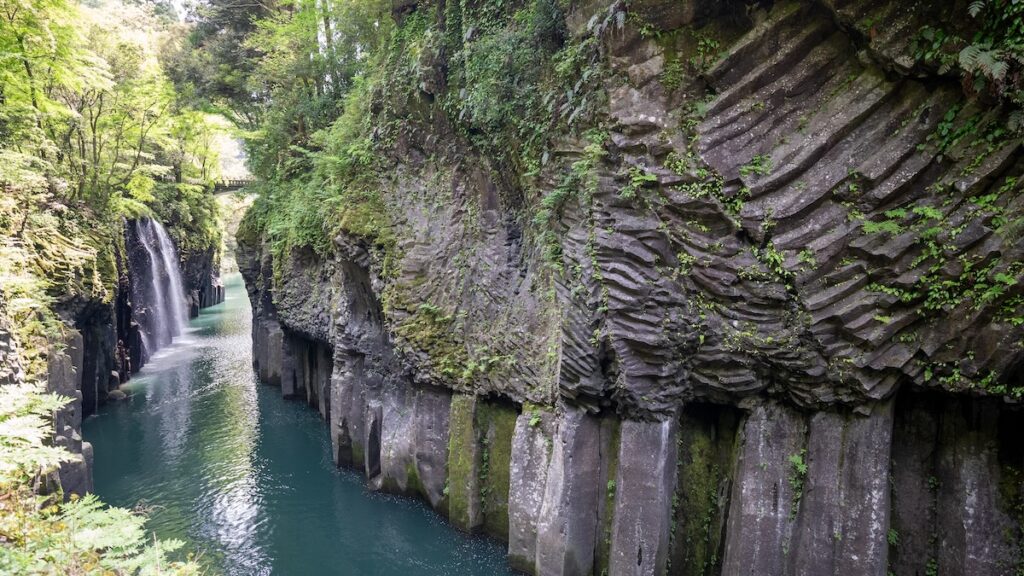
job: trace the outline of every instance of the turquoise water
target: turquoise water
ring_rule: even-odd
[[[482,575],[509,574],[503,546],[492,540],[460,534],[426,506],[416,501],[366,491],[362,476],[333,466],[326,427],[315,411],[301,402],[282,400],[278,389],[257,383],[251,366],[250,309],[239,275],[227,278],[227,302],[206,310],[190,323],[189,334],[161,352],[124,389],[131,399],[119,404],[109,404],[83,424],[83,437],[95,445],[95,491],[108,503],[128,507],[140,505],[150,512],[150,527],[159,537],[183,539],[214,572],[235,575]]]

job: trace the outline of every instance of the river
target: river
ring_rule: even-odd
[[[487,575],[509,574],[504,547],[491,539],[461,534],[419,501],[366,491],[362,475],[333,466],[326,427],[315,411],[300,402],[281,399],[279,389],[258,383],[251,367],[250,306],[239,274],[226,276],[226,301],[203,312],[189,323],[187,334],[159,353],[122,389],[130,396],[125,402],[108,404],[83,424],[83,436],[95,446],[94,491],[110,505],[147,508],[150,518],[149,526],[159,538],[181,538],[213,572],[234,575]]]

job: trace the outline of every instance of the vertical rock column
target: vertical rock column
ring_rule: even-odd
[[[451,394],[443,389],[410,387],[391,389],[381,400],[383,410],[381,448],[381,475],[379,488],[388,492],[423,498],[437,510],[447,512],[441,507],[446,504],[444,491],[447,472],[449,418]]]
[[[316,405],[322,417],[325,421],[330,422],[331,379],[333,371],[333,353],[330,346],[320,344],[315,348],[314,363],[317,369],[313,372],[315,376],[310,383],[311,390],[315,390]]]
[[[332,450],[336,466],[362,467],[365,450],[363,442],[365,424],[366,384],[362,368],[363,356],[338,352],[335,358],[331,381],[331,420],[328,426],[332,443]]]
[[[262,383],[277,386],[282,386],[282,358],[284,351],[284,334],[276,320],[254,317],[252,330],[254,357],[254,362],[258,377]]]
[[[300,391],[305,379],[305,368],[306,346],[303,340],[285,331],[283,335],[283,342],[281,356],[281,372],[280,385],[282,396],[286,398],[290,398]]]
[[[508,508],[510,479],[511,448],[518,411],[509,403],[483,400],[477,403],[476,420],[477,437],[481,447],[481,467],[480,471],[481,505],[483,517],[483,530],[488,534],[503,541],[507,541],[509,534],[509,519]]]
[[[598,530],[597,535],[594,574],[610,574],[612,545],[616,507],[616,495],[622,422],[617,415],[611,414],[601,418],[600,426],[601,430],[600,451],[601,466],[595,480],[601,493],[597,513]]]
[[[831,412],[818,412],[811,418],[806,462],[807,472],[791,554],[791,573],[798,575],[834,574],[844,571],[854,574],[884,574],[887,568],[890,497],[890,450],[892,438],[892,401],[874,406],[869,416]]]
[[[418,478],[417,482],[420,493],[431,505],[435,510],[442,511],[446,503],[445,487],[447,483],[447,469],[450,408],[452,395],[448,391],[424,389],[418,390],[415,396],[413,412],[414,416],[412,456],[413,467]]]
[[[676,419],[657,422],[649,422],[626,420],[622,422],[616,483],[616,501],[612,535],[611,575],[660,576],[665,573],[669,554],[670,529],[675,485],[678,429]]]
[[[510,470],[510,484],[508,510],[509,521],[508,556],[511,567],[534,575],[537,552],[538,525],[545,492],[549,464],[553,446],[552,442],[557,424],[554,414],[540,408],[525,409],[516,420],[512,443]]]
[[[737,575],[783,575],[787,557],[790,553],[793,522],[801,493],[800,487],[791,481],[796,473],[791,458],[804,458],[806,426],[803,416],[794,410],[774,402],[767,401],[754,406],[741,427],[739,450],[729,512],[725,551],[722,574]]]
[[[477,405],[476,396],[458,394],[452,397],[450,412],[448,465],[449,510],[448,515],[451,522],[460,529],[469,532],[474,531],[483,524],[483,516],[480,498],[479,473],[481,462],[481,452],[477,441],[474,423]]]
[[[469,532],[480,529],[497,538],[504,540],[509,537],[509,497],[511,452],[517,411],[511,404],[480,399],[470,395],[455,395],[452,400],[450,413],[448,463],[449,483],[449,519],[459,528]]]
[[[84,362],[83,338],[77,330],[69,330],[64,351],[53,349],[49,353],[47,391],[70,398],[72,400],[54,415],[55,435],[54,440],[55,444],[66,448],[71,454],[71,460],[62,463],[58,471],[61,486],[66,495],[75,494],[82,495],[92,490],[92,478],[93,452],[91,444],[83,441],[81,436],[82,410],[82,370]]]
[[[579,409],[566,407],[558,424],[551,455],[537,529],[535,573],[547,576],[585,576],[593,572],[597,531],[597,512],[602,491],[596,481],[596,472],[600,470],[600,424],[598,419]]]
[[[1024,516],[1024,449],[1021,445],[1024,429],[1021,411],[1004,405],[997,400],[905,393],[897,398],[894,436],[892,493],[893,505],[891,543],[893,553],[890,568],[895,574],[963,574],[991,576],[1017,573],[1024,562],[1020,524]]]

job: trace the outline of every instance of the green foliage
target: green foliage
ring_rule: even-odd
[[[466,368],[470,360],[469,354],[464,344],[455,341],[450,337],[455,319],[455,315],[446,313],[439,308],[430,304],[424,303],[416,307],[408,317],[398,323],[395,331],[400,340],[411,344],[415,349],[428,353],[430,365],[439,376],[451,380],[459,380],[466,372]]]
[[[379,64],[377,51],[390,36],[391,21],[387,14],[388,5],[380,1],[369,0],[318,4],[287,0],[254,22],[254,30],[245,38],[245,45],[253,56],[252,69],[245,82],[249,90],[264,95],[260,103],[251,113],[258,129],[247,141],[251,169],[256,175],[268,181],[282,180],[302,175],[312,165],[309,151],[318,152],[323,143],[317,132],[328,128],[341,114],[355,114],[345,96],[366,89],[366,84],[360,87],[358,77]],[[328,26],[333,33],[320,42],[322,26]]]
[[[628,181],[625,187],[620,190],[619,195],[624,198],[629,199],[635,198],[639,190],[657,183],[658,179],[657,175],[649,172],[644,168],[640,166],[635,166],[630,168],[628,175]]]
[[[561,217],[562,211],[569,199],[576,199],[580,204],[589,209],[593,196],[597,193],[598,181],[598,169],[603,159],[607,154],[604,145],[608,133],[598,130],[589,130],[584,137],[587,143],[580,158],[573,162],[569,170],[565,173],[557,186],[541,199],[540,206],[533,219],[534,225],[543,229],[540,238],[544,259],[554,270],[562,270],[562,253],[560,240],[551,227]]]
[[[34,491],[43,476],[50,473],[71,455],[63,448],[48,445],[52,431],[52,413],[67,402],[66,398],[41,393],[30,385],[0,387],[0,572],[7,574],[84,574],[191,575],[200,573],[198,565],[192,562],[171,562],[167,556],[182,546],[180,541],[150,539],[144,529],[145,518],[128,510],[104,506],[93,494],[81,499],[76,497],[65,503],[37,496]]]
[[[671,58],[666,60],[660,79],[663,86],[669,90],[675,90],[681,86],[685,77],[685,69],[683,63],[679,60],[675,58]]]
[[[540,424],[541,420],[541,415],[535,411],[530,413],[530,417],[528,421],[528,425],[532,428],[536,427]]]
[[[779,276],[786,277],[791,274],[785,267],[785,256],[776,248],[772,242],[768,242],[763,249],[758,249],[755,253],[759,259],[770,271]]]
[[[938,66],[940,73],[958,69],[963,79],[963,84],[969,95],[990,94],[1007,103],[1013,111],[1009,116],[1009,129],[1019,132],[1024,126],[1024,23],[1024,3],[1014,0],[975,0],[968,5],[965,19],[972,33],[968,38],[940,28],[926,27],[921,30],[913,45],[916,58],[924,62]]]
[[[51,432],[52,413],[67,404],[69,399],[54,395],[39,394],[34,386],[26,385],[0,387],[0,487],[9,487],[16,484],[26,484],[35,479],[39,474],[49,472],[62,462],[67,460],[69,455],[63,448],[47,445]]]
[[[6,280],[0,288],[15,305],[13,314],[27,348],[30,372],[37,372],[47,341],[59,341],[59,323],[50,311],[53,297],[111,300],[118,280],[114,254],[120,252],[122,218],[157,217],[166,223],[183,253],[219,247],[215,204],[206,186],[216,177],[216,157],[210,144],[214,130],[203,114],[183,108],[156,60],[156,47],[167,23],[160,20],[149,7],[123,5],[113,0],[97,5],[78,5],[62,0],[35,0],[28,2],[0,2],[0,52],[10,57],[0,59],[0,241],[0,272]]]
[[[742,177],[747,177],[754,175],[763,176],[769,174],[772,169],[772,164],[770,156],[766,155],[755,155],[748,163],[741,166],[739,171]]]
[[[789,461],[791,468],[789,483],[794,492],[791,510],[791,517],[795,517],[799,509],[799,503],[802,498],[804,485],[808,472],[808,465],[805,460],[806,454],[806,449],[800,452],[789,456]]]
[[[239,239],[255,244],[262,234],[270,241],[274,257],[275,277],[279,277],[280,267],[293,249],[308,247],[321,255],[329,254],[334,236],[344,233],[387,251],[391,249],[394,240],[387,212],[376,175],[379,167],[377,152],[368,136],[370,129],[369,99],[373,87],[372,80],[357,76],[344,100],[342,114],[329,126],[310,136],[311,150],[292,148],[290,159],[308,166],[302,176],[286,177],[287,169],[270,180],[260,183],[252,188],[259,196],[244,218],[238,232]]]
[[[589,115],[597,101],[589,88],[597,83],[600,73],[596,65],[596,42],[590,37],[567,43],[568,34],[561,6],[553,0],[531,0],[510,18],[501,11],[489,12],[487,8],[460,13],[463,29],[475,32],[469,38],[458,43],[459,48],[450,59],[449,80],[452,84],[445,106],[475,143],[516,166],[523,173],[535,173],[541,166],[541,156],[551,130],[560,122],[572,127]]]
[[[814,253],[810,248],[802,250],[799,254],[799,258],[800,262],[812,268],[817,266],[817,261]]]

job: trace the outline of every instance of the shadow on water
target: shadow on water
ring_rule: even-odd
[[[330,455],[330,443],[320,416],[300,402],[284,401],[276,388],[257,384],[251,365],[250,310],[240,275],[228,277],[226,303],[207,309],[189,324],[187,334],[153,356],[149,364],[123,388],[130,398],[124,402],[105,406],[83,424],[84,437],[95,445],[95,491],[108,503],[128,507],[139,505],[150,509],[150,528],[161,538],[182,538],[214,572],[236,575],[305,575],[328,574],[364,575],[483,575],[510,574],[503,546],[491,540],[460,534],[421,502],[366,491],[361,475],[334,467]]]

